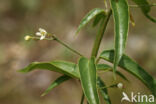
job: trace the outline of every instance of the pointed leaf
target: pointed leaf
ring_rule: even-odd
[[[150,16],[149,13],[151,9],[151,7],[147,0],[131,0],[134,2],[139,6],[146,17],[152,21],[156,23],[156,19]]]
[[[101,41],[104,35],[104,33],[106,29],[109,19],[112,13],[111,9],[110,11],[107,12],[106,18],[103,18],[101,22],[99,27],[98,32],[94,41],[94,44],[92,50],[91,56],[97,57],[95,56],[97,56]]]
[[[102,96],[106,102],[106,104],[111,104],[111,101],[108,94],[107,88],[103,88],[105,89],[99,89],[100,92]],[[107,87],[106,86],[102,80],[101,81],[100,77],[98,77],[97,82],[97,84],[99,88],[103,87]]]
[[[70,79],[71,79],[71,77],[64,75],[60,77],[55,80],[45,91],[41,96],[44,96],[48,94],[51,90],[59,85],[64,82]]]
[[[69,76],[78,78],[79,76],[79,74],[78,69],[76,64],[70,62],[60,61],[54,61],[50,62],[34,62],[29,65],[23,69],[19,71],[22,72],[29,72],[36,69],[48,70],[58,72]]]
[[[80,77],[81,82],[83,90],[88,102],[90,103],[88,104],[99,104],[99,99],[96,86],[96,72],[95,59],[93,58],[92,57],[89,61],[87,58],[81,57],[78,64],[79,67]]]
[[[76,32],[76,34],[87,24],[89,24],[87,23],[99,14],[104,14],[105,16],[105,12],[104,9],[98,8],[94,8],[96,9],[91,10],[81,21],[79,26]]]
[[[156,96],[156,80],[141,67],[134,61],[132,59],[125,55],[123,55],[122,58],[119,63],[119,66],[128,72],[132,74],[139,79],[150,89],[152,93]],[[113,63],[114,57],[114,51],[112,50],[106,50],[108,51],[103,51],[100,56],[100,58],[101,58],[108,61]]]
[[[129,21],[129,10],[127,2],[127,0],[110,0],[111,4],[111,6],[113,14],[115,26],[115,49],[114,68],[113,67],[114,75],[115,75],[116,68],[120,60],[122,55],[124,52],[125,47],[126,43],[127,35],[128,35]]]

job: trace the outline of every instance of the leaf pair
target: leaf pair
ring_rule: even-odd
[[[156,80],[141,67],[134,61],[132,59],[125,55],[123,55],[119,63],[119,66],[122,68],[126,71],[130,73],[142,81],[150,90],[154,95],[155,97],[156,95]],[[113,63],[114,57],[115,54],[113,50],[107,50],[109,51],[104,51],[101,53],[100,58],[108,61],[112,63]]]
[[[59,61],[55,61],[48,63],[38,63],[36,62],[29,65],[25,68],[19,71],[22,72],[29,72],[37,68],[38,69],[54,71],[64,74],[66,75],[62,76],[55,80],[45,92],[44,95],[48,93],[50,91],[55,87],[71,78],[71,77],[75,76],[74,77],[79,79],[80,78],[82,82],[82,84],[86,94],[84,95],[89,96],[88,99],[94,98],[94,102],[98,103],[99,102],[98,100],[96,84],[100,87],[99,83],[102,83],[98,77],[97,82],[96,80],[96,73],[95,69],[98,70],[105,70],[112,67],[109,66],[104,64],[100,64],[96,65],[96,69],[95,67],[94,58],[93,58],[90,60],[89,60],[85,58],[81,58],[78,66],[76,64],[69,62]],[[156,97],[156,82],[152,76],[151,76],[142,68],[135,62],[127,56],[125,55],[123,55],[118,65],[126,71],[132,74],[137,78],[141,80],[151,91]],[[107,51],[103,51],[100,56],[100,58],[108,61],[113,63],[114,57],[114,52],[113,50],[109,50]],[[108,97],[108,94],[104,95],[107,92],[99,91],[104,93],[101,94],[106,96],[104,96],[105,99],[107,95]],[[93,78],[90,77],[93,76]],[[105,85],[102,86],[105,87]],[[103,89],[102,89],[100,90],[105,90]],[[77,67],[79,66],[80,68]],[[90,88],[88,87],[91,86]],[[94,91],[91,90],[96,90]],[[96,94],[94,95],[91,94]],[[108,99],[109,101],[109,96]],[[80,72],[80,76],[79,74]],[[81,78],[80,77],[81,75]],[[93,81],[95,82],[92,82]]]
[[[64,82],[70,79],[71,79],[71,77],[77,78],[79,79],[80,77],[84,91],[87,98],[90,103],[91,104],[99,104],[98,93],[97,95],[96,80],[96,67],[95,63],[94,58],[92,58],[89,60],[85,58],[82,57],[79,62],[78,67],[77,66],[76,64],[69,62],[61,61],[43,62],[44,63],[39,62],[35,62],[31,64],[24,68],[25,69],[20,70],[20,72],[24,72],[24,73],[32,71],[35,69],[39,69],[46,70],[55,71],[64,74],[66,74],[56,79],[46,90],[42,95],[43,96],[50,92],[51,90],[59,85]],[[80,70],[78,72],[78,68]],[[79,76],[79,72],[80,71],[80,74]],[[104,66],[103,70],[105,68]]]
[[[129,23],[129,10],[128,5],[126,0],[117,0],[119,1],[114,0],[110,0],[110,2],[113,14],[115,26],[115,49],[114,64],[114,71],[113,69],[114,73],[114,77],[115,75],[116,69],[123,53],[124,53],[126,42],[127,37],[128,33]],[[96,25],[99,22],[101,18],[103,18],[107,17],[108,14],[103,11],[105,10],[97,8],[92,10],[81,20],[80,24],[77,30],[77,34],[91,19],[95,18],[94,23],[92,23]],[[97,48],[99,48],[100,47],[95,47],[92,52],[92,56],[96,56],[97,54]],[[98,41],[100,42],[101,39],[97,39],[94,41]],[[100,35],[101,36],[102,36],[103,32],[101,32]],[[102,28],[103,30],[100,31],[103,31],[105,29],[103,28]],[[106,14],[102,16],[101,16],[102,14]],[[100,44],[98,42],[94,42],[96,43]],[[104,25],[106,24],[101,24]],[[106,21],[108,21],[107,19]],[[100,26],[102,27],[104,26]],[[101,38],[103,37],[101,37],[99,37]]]

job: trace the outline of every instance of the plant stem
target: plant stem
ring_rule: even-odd
[[[84,100],[84,92],[82,95],[80,104],[83,104]]]
[[[38,40],[40,40],[40,37],[31,37],[31,39]],[[44,38],[44,40],[53,40],[53,38]]]
[[[108,23],[110,17],[112,13],[111,9],[107,14],[106,18],[104,18],[101,24],[97,34],[96,37],[95,42],[94,40],[94,45],[92,49],[92,53],[91,56],[95,56],[96,57],[97,56],[100,45],[102,38],[106,29],[106,27]]]
[[[148,5],[129,5],[129,7],[135,8],[142,7],[151,6],[149,7],[156,6],[156,4],[150,4]]]
[[[96,59],[96,64],[98,64],[100,60],[100,57],[98,57],[97,61]]]
[[[117,84],[113,84],[108,86],[102,87],[98,88],[101,89],[110,88],[117,87]]]
[[[70,47],[66,44],[57,38],[56,36],[52,35],[53,40],[57,41],[59,43],[74,53],[75,53],[80,56],[84,56],[78,52]]]
[[[80,56],[84,56],[78,52],[70,47],[66,44],[57,38],[56,36],[49,34],[49,36],[53,37],[51,38],[44,38],[44,40],[54,40],[61,44],[62,45],[67,48],[74,53],[75,53]],[[31,37],[31,39],[41,40],[40,39],[40,37]]]

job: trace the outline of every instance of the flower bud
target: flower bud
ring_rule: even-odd
[[[28,35],[23,38],[27,41],[31,39],[31,36]]]
[[[123,88],[123,84],[122,83],[118,83],[117,86],[120,90],[121,89]]]

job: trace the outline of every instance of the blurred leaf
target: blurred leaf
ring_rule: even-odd
[[[37,9],[38,5],[39,7],[40,0],[18,0],[20,1],[22,6],[29,10],[33,10]]]
[[[125,47],[126,43],[127,35],[128,35],[129,23],[129,10],[128,5],[126,0],[110,0],[111,4],[111,6],[113,14],[115,26],[115,49],[114,64],[113,73],[114,71],[114,78],[115,76],[115,72],[117,67],[122,55],[124,52]]]
[[[76,64],[70,62],[60,61],[54,61],[50,62],[34,62],[29,65],[23,69],[19,71],[22,72],[29,72],[35,69],[49,70],[52,71],[58,72],[69,76],[79,78],[79,76],[78,69]]]
[[[81,82],[83,90],[88,102],[90,103],[88,104],[99,104],[99,99],[96,86],[96,72],[95,59],[92,57],[89,61],[87,58],[81,57],[78,64],[79,67],[80,77]]]
[[[64,75],[60,77],[55,80],[45,91],[41,96],[44,96],[48,94],[51,90],[59,85],[64,82],[70,79],[71,79],[71,77]]]
[[[150,16],[149,13],[151,9],[151,7],[147,0],[131,0],[134,2],[140,7],[145,16],[149,19],[154,22],[156,22],[156,19]]]
[[[79,26],[76,32],[76,34],[86,25],[87,25],[90,20],[91,20],[99,14],[103,14],[103,16],[105,16],[105,12],[104,9],[96,8],[92,10],[81,20],[81,21]]]
[[[143,82],[151,91],[154,95],[155,97],[156,95],[156,80],[154,80],[154,78],[150,75],[141,67],[134,61],[132,59],[125,55],[123,55],[119,63],[119,66],[128,72],[132,74]],[[114,51],[112,50],[106,50],[108,51],[103,51],[100,56],[100,58],[101,58],[110,62],[113,63],[114,57]]]
[[[112,70],[113,68],[112,67],[106,64],[97,64],[96,67],[97,70],[106,71],[114,71]],[[122,78],[127,81],[130,81],[125,77],[126,76],[121,73],[122,72],[117,71],[116,72],[117,76],[118,75]]]
[[[105,89],[99,89],[100,92],[102,96],[106,102],[106,104],[111,104],[111,102],[110,98],[108,94],[107,88],[103,88]],[[103,87],[107,87],[106,86],[102,80],[101,81],[100,77],[98,77],[97,84],[99,88]]]

